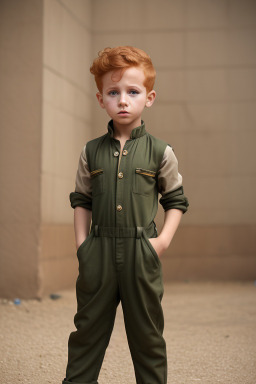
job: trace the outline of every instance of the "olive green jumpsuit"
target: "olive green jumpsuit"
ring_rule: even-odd
[[[96,384],[107,346],[113,329],[117,306],[121,300],[128,342],[133,362],[137,384],[167,384],[167,368],[166,347],[163,335],[164,321],[161,303],[163,288],[161,263],[155,250],[148,239],[158,235],[154,221],[158,205],[158,172],[167,143],[154,137],[146,131],[144,123],[133,130],[120,154],[120,142],[113,137],[113,122],[110,121],[107,134],[86,143],[86,155],[91,177],[92,196],[75,191],[70,194],[71,207],[79,206],[92,210],[92,221],[90,234],[78,249],[79,273],[76,284],[77,302],[77,311],[74,320],[77,330],[69,336],[67,372],[63,384],[71,383]],[[187,210],[188,203],[181,186],[161,196],[160,202],[165,210],[173,208]]]

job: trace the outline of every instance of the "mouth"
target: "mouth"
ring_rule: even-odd
[[[126,111],[121,111],[117,114],[122,115],[130,114]]]

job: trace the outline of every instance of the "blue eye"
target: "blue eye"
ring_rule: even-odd
[[[131,90],[128,92],[132,95],[136,95],[140,93],[136,90]]]
[[[113,91],[115,90],[111,91],[108,93],[110,96],[116,96],[117,95],[117,91]]]

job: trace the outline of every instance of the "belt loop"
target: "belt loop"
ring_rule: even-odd
[[[136,237],[137,239],[141,238],[143,229],[143,227],[136,227]]]
[[[98,225],[95,225],[94,228],[96,238],[97,237],[99,236],[99,229]]]

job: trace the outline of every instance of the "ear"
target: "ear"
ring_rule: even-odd
[[[102,109],[103,108],[104,110],[105,107],[103,101],[103,97],[101,93],[99,92],[97,92],[96,95],[98,101]]]
[[[156,97],[156,92],[153,90],[149,92],[147,96],[146,105],[145,103],[146,107],[151,107],[153,104]]]

